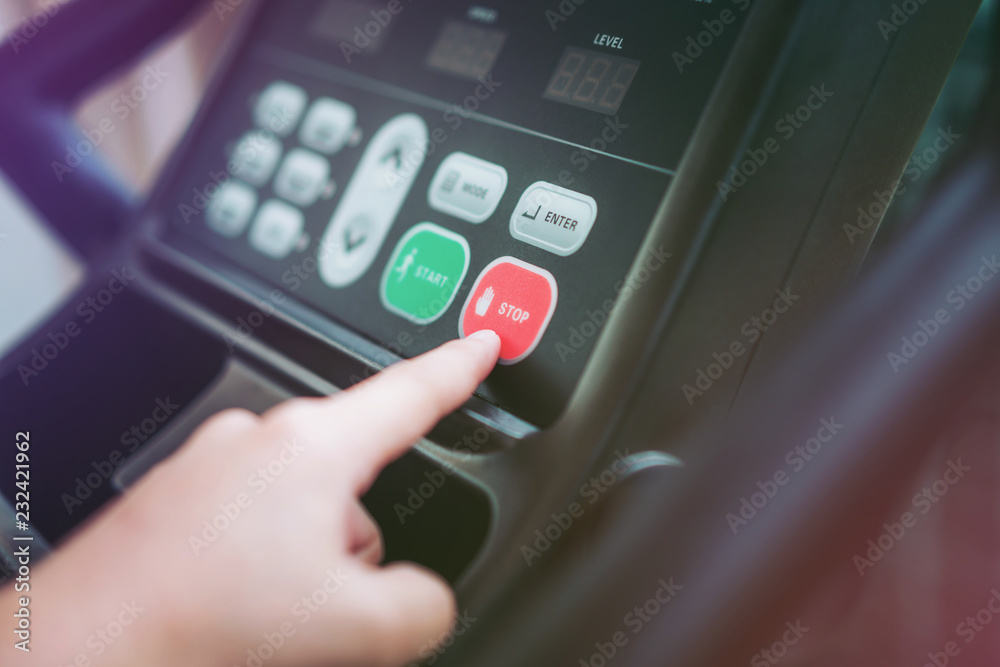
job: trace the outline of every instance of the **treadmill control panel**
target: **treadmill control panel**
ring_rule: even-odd
[[[166,242],[264,297],[277,291],[330,322],[329,336],[344,330],[406,358],[450,340],[489,327],[503,339],[501,364],[478,393],[516,416],[543,427],[553,422],[565,406],[611,311],[622,293],[639,287],[624,282],[738,32],[741,2],[726,10],[734,17],[693,57],[686,39],[713,26],[722,7],[701,2],[494,2],[486,6],[447,0],[424,5],[406,0],[293,0],[260,4],[234,62],[212,90],[173,171],[155,200],[166,218]]]

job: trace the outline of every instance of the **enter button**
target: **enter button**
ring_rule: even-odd
[[[583,246],[595,223],[598,209],[596,201],[592,197],[545,182],[536,182],[525,191],[511,216],[510,231],[513,237],[560,256],[571,256]]]

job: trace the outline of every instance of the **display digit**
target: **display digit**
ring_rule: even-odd
[[[598,105],[609,110],[610,113],[614,113],[619,107],[628,89],[638,70],[638,64],[624,63],[619,66],[610,84],[598,102]]]
[[[611,66],[611,59],[603,58],[595,58],[591,62],[582,80],[578,86],[572,98],[581,103],[589,104],[593,102],[594,98],[609,70]],[[600,70],[595,73],[595,69]]]
[[[573,82],[576,75],[579,71],[585,60],[584,54],[574,53],[565,58],[560,69],[550,85],[547,92],[552,96],[561,97],[567,96],[570,86]]]

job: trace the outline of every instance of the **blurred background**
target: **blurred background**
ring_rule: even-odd
[[[121,74],[85,101],[78,113],[78,120],[82,128],[95,128],[103,119],[112,118],[116,129],[101,142],[99,149],[106,153],[124,181],[140,193],[147,191],[194,112],[208,78],[225,44],[227,32],[234,24],[232,13],[223,20],[207,1],[203,15],[186,34],[159,47],[143,62]],[[0,356],[51,312],[74,288],[83,277],[83,267],[61,242],[48,233],[28,204],[18,194],[0,172],[0,314]],[[0,48],[15,48],[8,36],[37,13],[56,12],[61,3],[56,0],[0,0],[0,33],[4,36]],[[161,83],[149,89],[141,103],[123,107],[121,99],[141,83],[148,66],[153,66],[166,75]]]

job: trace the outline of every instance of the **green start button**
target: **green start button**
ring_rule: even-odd
[[[453,301],[469,267],[470,253],[468,242],[460,235],[429,222],[423,222],[407,231],[397,245],[383,274],[381,282],[381,300],[386,309],[417,324],[428,324],[438,319],[445,313]]]

